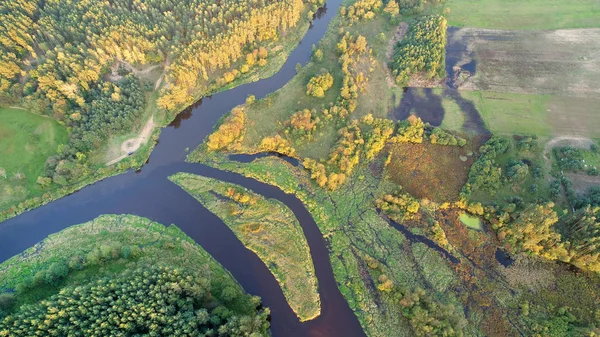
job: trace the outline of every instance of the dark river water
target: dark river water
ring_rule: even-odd
[[[358,320],[339,291],[330,264],[329,253],[318,227],[304,206],[296,197],[284,193],[277,188],[236,174],[222,171],[202,165],[185,163],[186,148],[194,149],[211,132],[218,119],[237,105],[243,103],[249,94],[261,98],[283,86],[295,75],[296,63],[306,64],[310,58],[312,46],[322,38],[332,17],[336,14],[342,0],[330,0],[324,9],[318,12],[310,29],[279,72],[270,78],[244,85],[203,99],[185,111],[168,127],[163,130],[158,143],[145,166],[137,172],[130,172],[98,182],[75,193],[0,224],[0,261],[4,261],[42,240],[49,235],[73,225],[89,221],[103,214],[135,214],[166,225],[175,224],[205,249],[231,273],[247,292],[262,297],[264,305],[272,309],[272,332],[274,336],[364,336]],[[253,253],[245,248],[229,228],[188,194],[166,178],[178,172],[190,172],[242,185],[268,197],[275,198],[283,202],[294,212],[302,226],[311,250],[319,285],[322,307],[322,314],[312,321],[301,323],[288,305],[278,284],[263,262]]]

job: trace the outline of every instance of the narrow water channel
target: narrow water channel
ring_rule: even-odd
[[[262,297],[264,305],[272,309],[272,336],[365,336],[358,320],[339,291],[333,275],[328,252],[319,229],[306,209],[298,199],[276,188],[236,174],[215,169],[202,165],[185,163],[186,148],[192,149],[199,145],[212,130],[218,119],[237,105],[243,103],[249,94],[261,98],[285,85],[295,74],[296,63],[304,64],[308,62],[312,52],[311,47],[322,38],[332,17],[337,13],[342,0],[330,0],[324,9],[317,14],[311,28],[277,74],[267,79],[244,85],[203,99],[185,111],[168,127],[163,130],[160,139],[147,164],[137,172],[132,171],[91,185],[73,194],[4,222],[0,224],[0,261],[4,261],[42,240],[49,235],[73,225],[89,221],[102,214],[135,214],[166,225],[175,224],[198,243],[228,270],[248,292]],[[167,177],[178,172],[189,172],[239,184],[267,197],[275,198],[283,202],[294,212],[302,226],[311,250],[317,276],[322,304],[322,314],[314,320],[301,324],[288,305],[278,284],[267,268],[254,253],[246,249],[226,225],[176,185],[170,182]]]

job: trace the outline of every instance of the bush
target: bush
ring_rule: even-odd
[[[329,72],[325,72],[321,74],[313,77],[312,77],[307,85],[307,95],[316,97],[320,98],[324,97],[326,91],[332,87],[333,83],[333,77]]]
[[[13,294],[5,293],[1,294],[0,295],[0,316],[1,316],[3,312],[7,312],[10,311],[15,300]]]
[[[579,149],[574,148],[570,147],[563,147],[559,148],[554,148],[554,152],[560,169],[566,171],[577,172],[584,169],[583,162],[583,152]]]

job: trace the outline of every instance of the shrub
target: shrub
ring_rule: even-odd
[[[308,95],[320,98],[324,97],[326,91],[332,87],[333,83],[333,77],[328,71],[319,75],[312,77],[307,85],[307,95]]]

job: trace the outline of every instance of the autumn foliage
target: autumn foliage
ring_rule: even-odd
[[[329,72],[325,72],[325,73],[312,77],[307,85],[307,95],[308,95],[320,98],[325,96],[325,92],[331,88],[333,84],[333,77]]]
[[[407,120],[401,122],[398,128],[397,135],[393,139],[394,142],[399,143],[405,143],[409,142],[414,143],[422,143],[424,134],[425,127],[425,123],[418,117],[414,115],[410,115]]]
[[[418,213],[420,206],[419,201],[406,193],[397,192],[393,194],[387,194],[376,200],[376,207],[389,215],[396,221],[400,222],[401,221],[413,218]]]
[[[445,67],[445,56],[446,34],[447,22],[445,18],[441,16],[428,16],[411,22],[409,28],[407,35],[400,41],[396,47],[391,65],[392,71],[395,77],[396,83],[401,86],[406,86],[414,75],[419,74],[423,75],[429,79],[436,77],[444,77]]]
[[[261,142],[258,149],[262,152],[274,152],[286,155],[292,157],[296,155],[295,149],[294,149],[289,141],[279,135],[271,137],[265,137]]]
[[[358,0],[353,4],[347,7],[342,7],[340,11],[342,15],[350,20],[350,22],[363,21],[373,19],[383,6],[383,2],[380,0]]]
[[[245,130],[246,116],[243,107],[237,107],[232,110],[230,115],[226,118],[224,123],[212,134],[208,138],[207,145],[209,149],[214,151],[216,150],[231,149],[243,139],[244,131]]]

